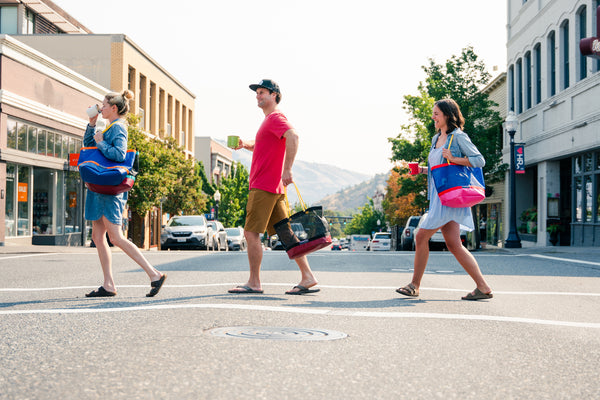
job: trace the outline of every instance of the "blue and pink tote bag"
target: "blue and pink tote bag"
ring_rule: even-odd
[[[449,162],[431,167],[431,174],[442,205],[455,208],[471,207],[479,203],[485,199],[485,187],[482,169],[454,164]],[[453,137],[452,135],[450,143],[448,148],[450,148]]]

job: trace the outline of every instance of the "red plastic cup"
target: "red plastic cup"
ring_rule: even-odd
[[[417,162],[410,162],[408,163],[409,167],[411,176],[412,175],[417,175],[418,173],[419,167]]]

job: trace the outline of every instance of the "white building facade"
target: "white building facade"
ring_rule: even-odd
[[[549,225],[560,224],[560,245],[583,246],[600,246],[600,60],[582,56],[578,44],[582,38],[596,36],[598,22],[596,13],[600,0],[508,0],[507,49],[508,108],[516,113],[520,126],[515,135],[515,143],[525,143],[525,173],[516,176],[517,218],[526,210],[537,210],[537,218],[521,238],[542,246],[549,245],[549,236],[546,229]],[[504,135],[504,162],[510,162],[508,133]],[[523,221],[518,220],[517,225],[524,226]]]

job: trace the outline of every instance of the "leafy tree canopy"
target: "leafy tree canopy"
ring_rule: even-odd
[[[374,209],[374,204],[372,199],[368,199],[368,201],[364,207],[360,208],[360,214],[356,214],[350,223],[346,225],[345,232],[347,235],[358,234],[371,234],[372,232],[376,232],[380,229],[386,226],[385,221],[385,216],[383,212]],[[379,219],[380,225],[376,224]]]
[[[138,125],[139,117],[128,114],[128,147],[139,151],[139,170],[134,187],[129,194],[128,204],[131,210],[140,215],[145,215],[154,206],[158,206],[163,199],[163,211],[175,215],[182,213],[192,214],[199,213],[205,208],[206,196],[202,191],[202,185],[198,168],[191,159],[186,159],[182,148],[178,146],[173,138],[167,138],[163,140],[149,137],[142,132]]]
[[[484,171],[486,183],[494,183],[502,179],[508,166],[501,161],[502,142],[502,120],[500,114],[491,108],[497,105],[481,90],[490,80],[491,76],[485,69],[484,63],[479,60],[472,47],[467,47],[457,56],[453,56],[443,64],[437,64],[433,59],[429,59],[429,65],[422,67],[426,74],[426,80],[418,84],[418,95],[404,95],[404,109],[409,115],[408,123],[402,126],[397,137],[388,139],[392,146],[392,161],[412,161],[426,164],[435,130],[431,117],[435,101],[446,98],[451,98],[457,102],[465,119],[464,129],[486,160]],[[427,183],[426,176],[420,175],[415,177],[406,175],[407,168],[401,166],[395,169],[398,173],[398,190],[393,193],[388,192],[388,204],[392,204],[395,200],[389,196],[398,197],[414,194],[413,204],[424,210],[428,207],[426,195]]]

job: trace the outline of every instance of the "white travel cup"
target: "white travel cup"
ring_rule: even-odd
[[[101,111],[100,107],[96,104],[94,105],[93,105],[88,108],[87,108],[86,112],[90,119],[98,115]]]

